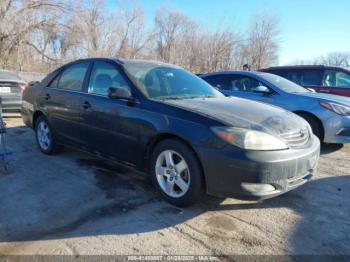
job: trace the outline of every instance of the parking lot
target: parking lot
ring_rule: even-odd
[[[38,151],[32,130],[24,126],[20,117],[6,118],[8,130],[7,139],[10,150],[14,153],[11,159],[11,176],[0,176],[0,254],[118,254],[159,255],[174,254],[179,255],[210,254],[214,255],[231,254],[350,254],[350,146],[329,145],[323,147],[317,175],[311,182],[293,191],[279,197],[261,202],[253,202],[207,197],[194,206],[182,209],[172,206],[161,200],[145,176],[134,171],[68,148],[54,156],[46,156]]]

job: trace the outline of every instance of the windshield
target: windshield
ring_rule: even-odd
[[[204,81],[193,74],[181,68],[175,67],[160,63],[153,62],[133,61],[128,61],[123,64],[124,68],[129,75],[137,84],[143,93],[148,97],[154,99],[179,99],[213,97],[223,97],[223,95]]]
[[[279,76],[271,74],[261,74],[260,76],[267,81],[273,84],[282,90],[289,93],[302,93],[311,92],[311,91],[288,80]]]

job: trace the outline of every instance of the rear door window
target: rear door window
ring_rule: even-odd
[[[301,72],[298,70],[291,70],[286,73],[285,78],[295,83],[300,84],[301,80]]]
[[[233,75],[231,79],[231,90],[235,91],[250,92],[255,92],[255,91],[258,86],[261,86],[261,83],[257,80],[251,77],[240,75]]]
[[[89,62],[83,62],[75,64],[74,64],[65,69],[61,74],[59,78],[57,88],[68,90],[77,91],[82,91],[83,86],[85,77],[87,71],[89,66]],[[56,79],[51,83],[52,84],[54,83]]]
[[[318,70],[316,69],[314,70],[302,70],[301,73],[301,85],[308,86],[320,86],[322,82],[322,77],[323,73],[322,70]]]
[[[204,80],[214,87],[220,89],[228,90],[232,90],[231,80],[231,76],[229,75],[214,75],[212,76],[208,76],[203,78]]]
[[[350,88],[350,74],[341,71],[331,70],[326,70],[323,78],[322,85],[326,87],[345,87]]]

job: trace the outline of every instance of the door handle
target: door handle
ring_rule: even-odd
[[[86,100],[83,104],[83,108],[86,109],[87,109],[91,108],[91,104],[87,101]]]
[[[51,97],[51,96],[48,92],[44,97],[45,100],[49,100]]]

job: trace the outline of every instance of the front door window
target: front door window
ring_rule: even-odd
[[[323,86],[328,87],[345,87],[350,88],[350,74],[344,73],[346,72],[331,70],[326,70],[324,75],[323,82]]]
[[[88,90],[88,94],[96,94],[104,96],[107,96],[109,88],[126,88],[130,90],[129,86],[124,78],[114,65],[106,62],[98,61],[94,63],[94,64],[89,83]]]

